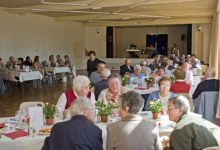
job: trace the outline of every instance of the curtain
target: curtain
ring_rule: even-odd
[[[220,3],[218,0],[217,8],[216,12],[215,12],[212,24],[212,29],[211,36],[210,49],[209,62],[210,66],[214,67],[216,71],[218,79],[220,79],[220,59],[219,61],[220,57],[220,13],[219,15],[220,11]]]

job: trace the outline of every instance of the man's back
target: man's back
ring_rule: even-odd
[[[45,139],[45,142],[43,147],[42,150],[101,150],[103,149],[102,144],[102,131],[91,122],[90,121],[86,119],[86,117],[82,115],[79,115],[74,117],[70,120],[65,122],[55,124],[53,128],[52,127],[51,135]]]

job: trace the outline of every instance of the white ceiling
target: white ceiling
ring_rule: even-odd
[[[217,1],[219,0],[1,0],[0,5],[0,9],[7,11],[10,13],[19,13],[21,14],[32,13],[52,17],[57,21],[74,22],[80,22],[86,25],[116,26],[133,26],[154,25],[177,24],[205,23],[210,23],[212,19],[213,15],[216,11]]]

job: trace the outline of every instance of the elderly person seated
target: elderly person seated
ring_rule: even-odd
[[[101,74],[105,68],[105,64],[103,63],[99,63],[97,67],[97,71],[92,72],[90,76],[90,80],[92,84],[93,85],[100,81],[101,81]]]
[[[100,95],[101,91],[107,88],[108,88],[108,81],[107,80],[111,73],[109,69],[107,69],[107,68],[103,70],[101,74],[101,81],[97,82],[94,86],[94,92],[96,101],[97,100],[99,95]]]
[[[135,78],[135,77],[139,79],[142,79],[144,76],[145,75],[141,73],[142,68],[141,67],[140,65],[135,65],[134,68],[134,73],[130,74],[130,79]]]
[[[6,68],[14,69],[15,67],[16,62],[13,56],[11,56],[10,55],[9,60],[6,65]]]
[[[187,83],[186,83],[184,79],[185,79],[186,73],[182,68],[179,67],[175,70],[174,75],[176,80],[171,86],[170,91],[174,92],[175,93],[189,93],[190,87],[191,86]]]
[[[155,122],[143,118],[137,113],[142,109],[143,103],[143,99],[140,94],[137,93],[133,91],[129,91],[129,92],[123,94],[122,93],[119,113],[121,118],[121,121],[107,125],[107,137],[106,150],[162,150],[162,146],[161,142],[159,138],[159,131],[157,127]]]
[[[145,75],[141,73],[141,69],[142,69],[140,65],[135,65],[134,68],[134,73],[132,73],[129,77],[129,81],[131,84],[135,84],[142,85],[143,82],[144,84],[144,79]]]
[[[159,67],[158,68],[156,72],[157,73],[152,74],[153,77],[158,77],[169,76],[165,74],[165,68],[161,66]]]
[[[81,97],[82,98],[77,98],[72,104],[69,109],[69,113],[70,113],[72,119],[68,121],[55,124],[52,129],[50,136],[46,138],[44,144],[42,148],[42,150],[85,150],[89,149],[94,150],[103,150],[102,133],[102,131],[96,126],[92,123],[95,121],[94,105],[90,103],[88,99],[84,97],[85,98]]]
[[[150,76],[151,72],[151,70],[148,66],[148,64],[147,60],[141,60],[140,64],[141,68],[141,73],[143,73],[145,75]]]
[[[165,76],[166,75],[170,77],[173,76],[172,71],[168,69],[170,65],[169,63],[169,59],[165,58],[167,59],[164,59],[161,63],[161,67],[165,68],[164,69]]]
[[[105,89],[101,91],[100,95],[98,99],[98,101],[100,101],[106,104],[106,103],[110,102],[116,106],[120,105],[119,104],[119,99],[121,95],[122,94],[126,92],[127,92],[127,88],[122,86],[121,83],[121,78],[119,74],[111,74],[108,78],[108,88]]]
[[[159,81],[158,83],[159,87],[159,91],[152,92],[149,96],[147,102],[146,108],[143,110],[149,110],[149,105],[151,101],[154,101],[160,99],[161,103],[162,101],[163,107],[163,112],[166,112],[167,108],[167,106],[169,98],[171,98],[177,95],[175,94],[171,92],[170,93],[171,81],[169,77],[162,77]]]
[[[50,55],[49,58],[49,67],[56,67],[56,63],[54,55]]]
[[[217,140],[220,140],[220,136],[219,131],[219,127],[218,127],[210,122],[202,118],[198,115],[190,112],[190,106],[188,101],[186,97],[182,96],[178,96],[170,99],[169,100],[168,107],[168,111],[169,119],[172,121],[177,122],[176,127],[172,133],[171,132],[170,139],[163,140],[163,143],[164,147],[169,140],[170,144],[170,148],[173,150],[201,150],[204,148],[213,146],[217,146],[218,144]]]
[[[61,95],[59,98],[56,106],[60,114],[64,113],[64,117],[66,114],[66,110],[69,108],[73,101],[74,101],[79,97],[87,97],[90,102],[95,106],[95,99],[94,92],[93,94],[90,90],[90,81],[88,77],[80,75],[77,75],[73,80],[73,84],[72,88],[69,89],[63,93]]]
[[[131,64],[131,63],[130,59],[126,58],[128,59],[125,59],[125,61],[124,65],[120,66],[120,73],[122,77],[125,75],[129,75],[134,72],[134,68]]]
[[[194,92],[192,97],[193,97],[194,102],[195,106],[195,113],[198,113],[204,116],[202,117],[216,124],[220,125],[220,119],[218,118],[216,118],[217,107],[219,102],[219,85],[220,81],[217,79],[215,79],[216,73],[215,74],[215,69],[212,67],[208,67],[205,72],[204,74],[204,78],[205,80],[199,83]]]

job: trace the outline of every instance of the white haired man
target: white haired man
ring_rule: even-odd
[[[77,75],[73,80],[73,84],[72,88],[69,89],[63,93],[61,95],[59,98],[56,106],[60,113],[66,112],[64,110],[68,109],[74,100],[79,97],[87,97],[90,102],[95,106],[95,98],[94,93],[90,91],[90,81],[88,77],[80,75]]]
[[[172,121],[176,122],[176,126],[170,136],[170,141],[168,137],[166,139],[164,138],[163,142],[164,148],[168,141],[169,141],[171,150],[200,150],[204,148],[213,146],[217,146],[220,138],[219,137],[219,127],[204,119],[200,116],[191,112],[190,111],[190,106],[189,102],[187,98],[181,95],[180,96],[174,97],[170,99],[169,98],[168,107],[168,111],[169,119]]]
[[[103,150],[102,132],[98,127],[93,124],[95,117],[95,113],[94,111],[95,107],[89,102],[88,98],[84,97],[80,97],[82,98],[77,98],[72,104],[69,109],[69,113],[72,119],[68,121],[55,124],[52,129],[51,132],[50,136],[45,139],[44,145],[41,150],[90,150]]]

